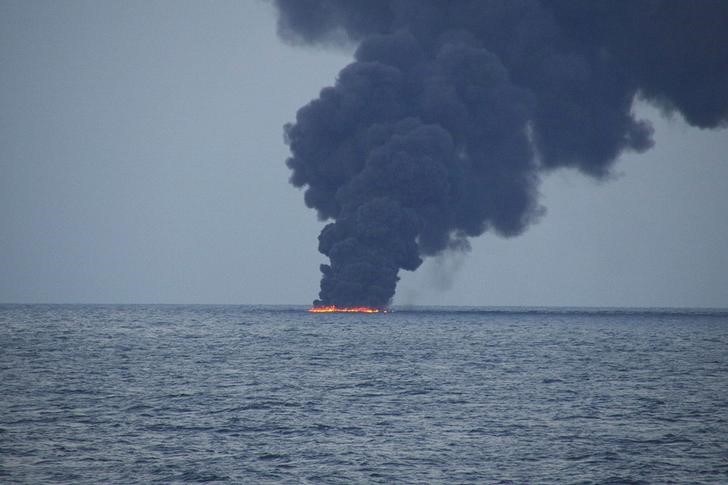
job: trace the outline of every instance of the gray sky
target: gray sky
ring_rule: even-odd
[[[316,250],[321,223],[303,204],[302,193],[290,186],[281,126],[335,77],[350,58],[350,53],[290,47],[276,39],[273,7],[260,1],[54,2],[1,1],[0,10],[0,302],[310,303],[318,292],[319,264],[325,260]],[[546,177],[540,191],[548,214],[521,237],[506,240],[488,234],[472,241],[472,253],[427,261],[417,273],[403,273],[395,304],[622,306],[728,306],[728,162],[728,131],[702,131],[688,127],[678,118],[666,120],[652,107],[640,104],[635,109],[654,123],[656,146],[646,154],[622,157],[614,180],[600,184],[575,172],[559,171]]]

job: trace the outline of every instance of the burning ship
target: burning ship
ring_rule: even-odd
[[[386,313],[389,311],[387,309],[381,308],[362,306],[352,307],[341,307],[334,305],[328,305],[324,306],[312,306],[308,311],[312,313]]]

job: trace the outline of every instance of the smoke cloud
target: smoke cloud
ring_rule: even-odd
[[[643,152],[653,145],[650,122],[636,119],[631,109],[636,96],[656,104],[666,113],[679,112],[689,124],[702,128],[726,127],[728,119],[728,3],[721,0],[681,1],[411,0],[277,0],[279,35],[288,42],[304,44],[347,44],[356,46],[354,61],[341,71],[333,86],[323,88],[318,98],[301,108],[284,132],[292,154],[287,161],[293,186],[303,187],[306,206],[316,209],[321,220],[332,220],[319,235],[319,249],[331,262],[322,266],[321,292],[315,304],[385,307],[394,295],[400,269],[415,271],[426,256],[468,248],[468,239],[490,231],[505,237],[517,236],[545,212],[537,201],[540,173],[567,166],[595,178],[607,177],[614,162],[623,151]]]

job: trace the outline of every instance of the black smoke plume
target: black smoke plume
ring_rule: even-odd
[[[724,0],[593,0],[587,1],[477,0],[277,0],[280,36],[292,43],[356,45],[355,60],[341,71],[333,86],[322,89],[319,97],[300,109],[285,131],[292,155],[287,161],[293,186],[306,187],[304,200],[324,220],[334,220],[321,231],[318,248],[331,262],[323,266],[319,304],[386,306],[394,295],[399,269],[416,270],[423,258],[445,250],[468,248],[467,239],[491,230],[503,236],[517,236],[543,213],[537,199],[540,172],[567,166],[594,177],[605,177],[622,151],[642,152],[652,146],[650,123],[636,119],[631,109],[636,96],[659,105],[665,112],[678,111],[689,124],[702,128],[725,127],[728,122],[728,3]]]

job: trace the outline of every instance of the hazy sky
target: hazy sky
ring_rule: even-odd
[[[318,292],[320,255],[315,248],[322,223],[303,204],[302,193],[289,185],[281,125],[293,119],[296,110],[333,81],[351,53],[286,46],[275,35],[275,13],[268,3],[255,1],[55,2],[1,1],[0,6],[0,302],[310,303]],[[728,306],[728,131],[701,131],[687,126],[678,118],[666,120],[654,109],[640,103],[635,109],[654,123],[656,147],[645,154],[623,156],[613,181],[598,183],[575,172],[559,171],[545,177],[540,191],[548,214],[521,237],[505,240],[489,234],[472,241],[472,253],[428,261],[415,274],[403,273],[395,304],[622,306]]]

